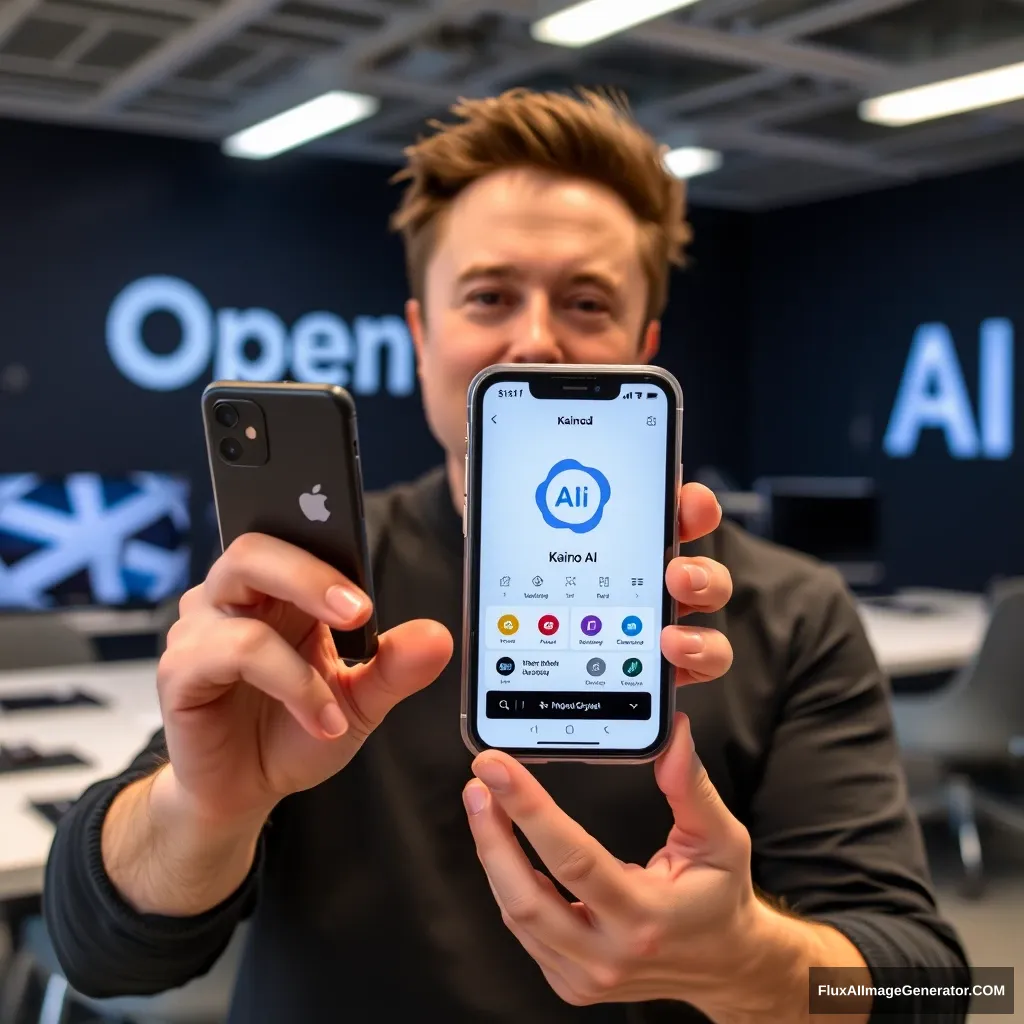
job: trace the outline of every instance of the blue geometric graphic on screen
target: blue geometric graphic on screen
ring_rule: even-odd
[[[189,544],[189,484],[182,478],[164,474],[142,472],[113,477],[92,473],[73,473],[61,478],[45,478],[35,474],[0,475],[0,606],[38,609],[85,603],[112,605],[156,603],[188,588],[191,551]]]

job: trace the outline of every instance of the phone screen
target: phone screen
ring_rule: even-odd
[[[660,633],[674,612],[663,574],[676,537],[674,492],[678,465],[676,392],[654,374],[641,379],[608,377],[584,396],[525,377],[492,381],[477,399],[473,472],[474,547],[469,723],[478,743],[486,747],[587,758],[641,756],[663,742],[669,723],[672,679],[660,651]]]

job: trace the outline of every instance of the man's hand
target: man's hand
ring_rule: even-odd
[[[554,991],[570,1005],[674,999],[690,1003],[721,1024],[772,1020],[780,1024],[807,1020],[809,966],[865,966],[856,948],[834,930],[779,914],[757,899],[751,880],[749,833],[724,805],[695,754],[686,717],[679,714],[672,744],[656,765],[656,776],[676,819],[665,844],[645,866],[622,863],[562,811],[524,766],[501,752],[487,752],[476,759],[464,797],[479,856],[504,921],[539,966]],[[511,830],[514,822],[551,872],[551,877],[577,899],[566,900],[547,875],[533,868]]]
[[[158,672],[158,687],[171,768],[181,795],[199,816],[217,823],[268,813],[283,796],[313,787],[342,769],[395,704],[433,681],[451,657],[453,640],[442,624],[427,620],[406,623],[381,635],[377,655],[368,663],[349,667],[339,660],[330,629],[349,630],[364,625],[371,613],[370,599],[337,571],[301,549],[266,535],[248,534],[235,541],[212,567],[205,582],[182,597],[180,620],[171,628]]]
[[[153,775],[121,791],[103,821],[102,852],[106,870],[122,895],[140,911],[176,915],[197,914],[227,897],[242,882],[251,865],[257,838],[269,812],[284,796],[313,787],[343,769],[395,704],[435,680],[452,655],[453,639],[441,624],[427,620],[406,623],[381,635],[378,653],[370,662],[349,668],[338,657],[330,629],[358,629],[371,615],[370,599],[337,571],[301,549],[267,536],[249,533],[233,543],[211,569],[204,583],[183,595],[180,618],[171,629],[156,679],[170,761]]]
[[[703,682],[722,677],[732,666],[733,654],[729,641],[720,631],[703,627],[672,625],[663,630],[661,647],[665,658],[677,668],[676,681],[680,683]],[[721,610],[731,598],[733,588],[730,572],[721,563],[705,557],[676,557],[670,561],[666,573],[666,587],[677,603],[677,611],[680,616],[696,612],[711,613]],[[722,510],[710,489],[700,484],[692,483],[681,487],[679,507],[679,542],[686,543],[699,539],[713,532],[721,524]]]
[[[473,762],[474,779],[465,788],[464,799],[480,859],[505,922],[540,967],[553,990],[573,1005],[667,999],[689,1002],[720,1023],[772,1020],[782,1023],[806,1019],[809,965],[864,965],[855,947],[836,931],[779,914],[757,899],[751,878],[751,839],[745,827],[728,811],[698,759],[686,717],[678,714],[672,744],[655,765],[656,780],[672,810],[675,822],[663,848],[644,866],[621,862],[561,810],[525,767],[502,752],[488,751]],[[676,667],[679,684],[703,682],[725,675],[732,663],[731,645],[718,630],[673,624],[662,632],[662,654]],[[726,568],[710,559],[674,558],[667,569],[666,582],[682,613],[719,611],[732,595],[731,579]],[[721,510],[709,489],[692,483],[682,489],[680,538],[684,543],[712,532],[721,522]],[[515,823],[552,875],[535,871],[513,833]],[[562,896],[551,877],[576,898],[571,902]]]

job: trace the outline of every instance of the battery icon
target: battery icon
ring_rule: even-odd
[[[647,392],[647,393],[646,397],[649,399],[653,399],[657,397],[657,392]]]

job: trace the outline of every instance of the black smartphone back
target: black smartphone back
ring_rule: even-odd
[[[340,571],[373,599],[372,572],[363,512],[363,494],[355,404],[346,390],[334,385],[215,381],[204,389],[202,405],[208,455],[222,547],[226,548],[239,536],[253,531],[273,536],[303,549]],[[351,661],[367,660],[377,652],[376,614],[359,631],[333,632],[339,656]]]

